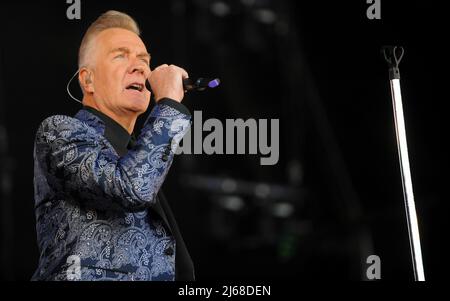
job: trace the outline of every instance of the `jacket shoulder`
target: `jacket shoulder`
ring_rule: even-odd
[[[65,115],[54,115],[48,117],[41,122],[41,127],[56,127],[61,124],[76,124],[77,122],[81,122],[81,121],[75,118]]]
[[[97,134],[95,130],[82,121],[76,118],[64,115],[55,115],[48,117],[42,121],[38,129],[36,136],[36,142],[43,142],[50,143],[59,138],[69,139],[73,137],[78,137],[81,135],[87,138],[91,137],[95,137]]]

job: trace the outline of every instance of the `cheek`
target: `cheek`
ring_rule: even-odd
[[[123,82],[124,72],[118,68],[116,69],[111,71],[109,80],[109,91],[108,93],[112,94],[116,94],[116,95],[121,93],[124,92]]]
[[[126,68],[124,67],[120,68],[116,68],[111,74],[114,78],[115,84],[122,86],[123,81],[126,73]]]
[[[110,64],[107,66],[105,66],[104,71],[104,75],[106,76],[108,81],[111,85],[115,85],[120,84],[123,80],[124,75],[126,70],[126,67],[122,66],[119,64]]]
[[[110,95],[113,93],[117,93],[117,91],[121,88],[122,76],[120,71],[119,68],[111,68],[111,66],[106,65],[102,65],[104,66],[101,66],[101,71],[102,69],[101,75],[98,76],[98,82],[97,84],[102,92],[102,94]]]

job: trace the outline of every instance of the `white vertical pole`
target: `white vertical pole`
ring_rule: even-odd
[[[400,85],[400,79],[391,79],[391,92],[392,96],[394,117],[400,165],[401,174],[408,227],[409,238],[415,279],[417,281],[425,281],[419,233],[418,223],[415,206],[412,182],[411,177],[409,161],[405,126]]]

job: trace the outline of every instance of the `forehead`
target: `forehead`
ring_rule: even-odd
[[[126,47],[133,51],[139,52],[146,51],[146,47],[142,40],[138,35],[131,31],[120,28],[111,28],[105,30],[98,34],[97,39],[97,46],[105,51],[120,47]]]

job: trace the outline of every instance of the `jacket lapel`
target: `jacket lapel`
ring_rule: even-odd
[[[97,116],[86,110],[82,109],[73,117],[85,123],[96,130],[110,149],[111,149],[117,154],[112,145],[104,136],[105,130],[105,125],[103,121]],[[167,229],[172,233],[172,228],[170,223],[165,212],[164,207],[160,203],[160,194],[159,191],[156,197],[155,204],[152,208],[160,217],[163,221]]]

